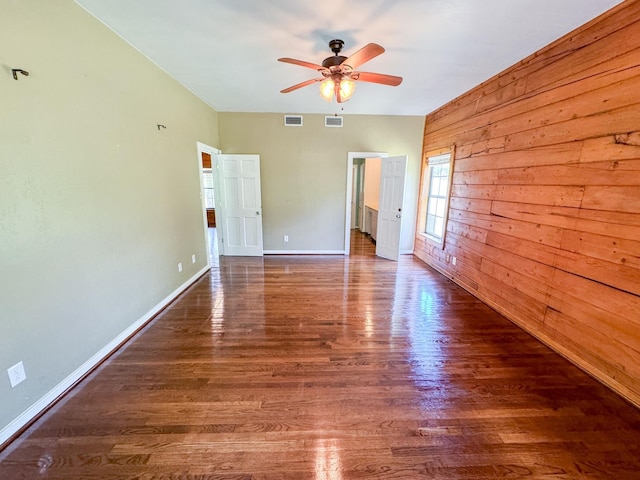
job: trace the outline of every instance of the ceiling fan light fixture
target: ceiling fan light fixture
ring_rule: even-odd
[[[336,96],[337,98],[337,102],[340,103],[348,101],[354,93],[356,86],[356,82],[351,79],[347,77],[343,77],[339,85]]]
[[[332,101],[335,89],[335,84],[332,78],[328,78],[328,79],[320,83],[320,93],[323,99],[329,102]]]
[[[337,103],[342,103],[348,101],[354,93],[356,85],[356,82],[348,77],[344,76],[339,79],[330,78],[320,83],[320,94],[326,101],[331,102],[335,96]]]
[[[320,73],[323,77],[310,79],[282,90],[281,93],[288,93],[320,81],[320,94],[327,102],[333,102],[334,95],[337,103],[342,103],[348,101],[354,93],[357,81],[367,82],[393,86],[398,86],[402,81],[402,77],[369,72],[355,71],[358,67],[381,54],[386,50],[376,43],[369,43],[349,57],[338,55],[345,43],[341,40],[335,39],[328,44],[335,55],[323,60],[322,65],[286,57],[279,58],[278,61],[301,66],[315,70]]]

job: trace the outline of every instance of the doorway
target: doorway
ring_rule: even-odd
[[[215,213],[216,195],[216,188],[217,182],[215,164],[215,156],[221,153],[221,151],[208,145],[199,142],[197,143],[198,155],[198,164],[200,179],[200,194],[202,201],[203,215],[203,219],[208,258],[208,267],[215,268],[219,266],[219,238]]]
[[[348,152],[347,165],[346,201],[345,212],[344,250],[345,255],[350,255],[351,233],[353,216],[352,212],[354,207],[354,174],[357,164],[364,163],[366,158],[380,158],[387,157],[389,154],[382,152]],[[366,223],[365,202],[363,197],[361,204],[361,211],[360,230],[366,230]],[[363,173],[363,182],[366,177],[366,167],[362,167]]]

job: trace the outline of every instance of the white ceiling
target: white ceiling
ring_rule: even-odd
[[[352,114],[425,115],[617,4],[620,0],[208,0],[75,0],[82,6],[200,98],[220,112],[342,113]],[[360,70],[404,76],[403,84],[395,87],[359,82],[353,99],[341,105],[327,103],[320,97],[317,84],[284,95],[278,91],[318,75],[313,70],[276,61],[281,56],[317,63],[332,55],[327,43],[335,37],[345,41],[344,55],[348,56],[369,42],[381,44],[387,51],[364,65]]]

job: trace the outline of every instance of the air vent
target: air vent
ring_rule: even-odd
[[[284,118],[284,125],[287,126],[302,126],[303,124],[303,117],[300,115],[285,115]]]
[[[325,116],[325,127],[343,127],[343,117],[339,116]]]

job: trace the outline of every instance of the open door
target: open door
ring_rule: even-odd
[[[222,227],[222,254],[230,256],[263,256],[262,214],[260,172],[260,155],[239,155],[219,154],[217,159],[220,194],[217,201],[217,224]]]
[[[407,162],[407,155],[382,158],[381,169],[379,209],[378,213],[376,243],[376,255],[391,260],[398,261],[400,253],[400,241],[402,221],[402,212]]]

